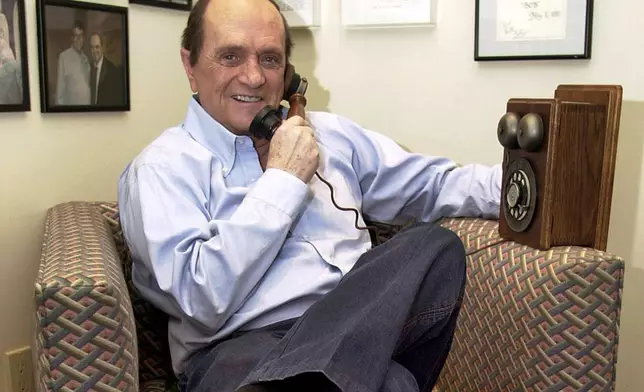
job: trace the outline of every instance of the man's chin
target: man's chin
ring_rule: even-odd
[[[250,125],[254,118],[254,115],[248,114],[244,114],[244,115],[237,117],[233,123],[231,124],[234,129],[234,133],[238,135],[244,135],[249,136],[250,134],[249,129]]]
[[[245,107],[242,110],[238,111],[240,119],[244,122],[248,122],[249,125],[255,117],[257,115],[267,106],[267,102],[263,102]]]

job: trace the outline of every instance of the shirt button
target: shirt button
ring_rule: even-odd
[[[222,170],[223,174],[227,174],[228,173],[228,169],[227,167],[223,167]]]

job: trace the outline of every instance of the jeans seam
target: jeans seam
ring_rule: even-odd
[[[260,383],[277,377],[282,378],[286,378],[290,377],[292,373],[298,374],[301,373],[302,369],[319,369],[315,371],[320,371],[334,384],[333,378],[350,385],[348,387],[357,387],[361,391],[365,391],[369,389],[366,386],[348,376],[342,371],[336,368],[335,363],[328,363],[324,366],[320,366],[320,364],[314,360],[313,361],[303,362],[293,365],[264,368],[265,373],[258,380]],[[334,373],[330,377],[328,372]]]
[[[420,322],[425,321],[432,319],[441,319],[446,317],[450,315],[455,308],[456,304],[452,305],[433,310],[423,312],[416,316],[411,320],[406,323],[401,334],[403,337],[408,331],[408,330]],[[394,352],[392,356],[396,356],[406,349],[404,347],[400,347],[399,349]],[[415,325],[410,325],[413,323]]]
[[[403,327],[402,333],[405,333],[410,328],[414,326],[410,324],[414,324],[419,321],[427,319],[427,316],[443,316],[443,312],[445,315],[449,314],[456,304],[457,303],[453,303],[442,307],[430,309],[419,313],[411,319],[407,321]]]

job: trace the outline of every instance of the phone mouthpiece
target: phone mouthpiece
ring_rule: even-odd
[[[267,105],[256,115],[250,125],[249,130],[251,135],[259,139],[271,140],[273,134],[283,121],[279,114],[279,110],[273,106]]]

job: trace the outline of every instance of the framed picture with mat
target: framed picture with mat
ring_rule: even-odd
[[[25,6],[24,0],[0,0],[0,112],[22,112],[31,110],[30,90],[30,82],[28,70],[28,57],[26,41]]]
[[[41,112],[109,112],[130,110],[128,11],[126,7],[67,0],[37,0],[37,24],[39,55],[41,106]]]

